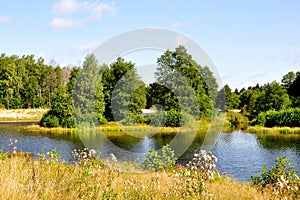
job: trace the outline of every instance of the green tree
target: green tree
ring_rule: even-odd
[[[290,84],[287,90],[289,95],[290,95],[291,99],[292,99],[293,107],[300,107],[300,89],[299,91],[300,85],[300,72],[297,72],[294,79],[293,80]]]
[[[145,107],[146,103],[146,89],[143,83],[137,73],[134,64],[130,62],[126,62],[123,58],[118,57],[116,61],[109,66],[111,67],[104,66],[103,71],[102,79],[104,88],[105,110],[105,117],[110,121],[117,120],[117,121],[126,119],[126,120],[141,113],[141,109]]]
[[[81,126],[93,126],[99,124],[99,119],[103,120],[104,105],[104,97],[102,93],[103,87],[101,80],[100,74],[100,68],[94,55],[90,54],[86,56],[82,69],[79,72],[76,77],[76,82],[75,82],[73,95],[74,115],[77,124]]]
[[[294,72],[291,71],[289,72],[285,75],[283,77],[281,81],[283,85],[284,85],[287,90],[295,80],[296,78],[296,76]]]
[[[225,95],[226,107],[227,112],[229,110],[236,109],[238,108],[240,103],[239,96],[235,93],[231,91],[231,89],[227,83],[219,92],[219,94],[217,98],[217,101],[220,105],[217,106],[219,107],[223,105],[224,105],[224,100],[221,99],[224,99],[224,95]]]
[[[172,101],[167,101],[164,99],[158,100],[159,102],[163,102],[162,106],[164,106],[166,110],[171,109],[179,111],[178,108],[185,112],[193,114],[198,114],[200,113],[206,115],[210,114],[214,99],[217,93],[216,92],[217,85],[211,71],[206,67],[203,68],[193,60],[191,55],[188,54],[186,48],[183,46],[179,46],[173,51],[167,50],[157,61],[158,65],[156,75],[157,80],[157,84],[161,85],[168,89],[162,89],[163,94],[160,95],[160,97],[165,98],[171,98]],[[195,99],[192,97],[196,97]]]
[[[275,110],[279,111],[279,110],[288,108],[291,104],[289,97],[285,88],[277,82],[273,81],[272,83],[269,83],[263,86],[262,89],[261,95],[257,98],[255,106],[254,110],[255,109],[258,113],[260,112],[264,112],[270,110]]]
[[[51,98],[52,103],[51,108],[42,118],[40,122],[41,127],[42,126],[53,127],[57,127],[58,126],[71,128],[75,126],[74,122],[74,118],[72,114],[73,110],[72,103],[72,99],[71,95],[67,92],[67,90],[65,86],[60,85],[55,90]]]
[[[11,100],[13,97],[14,91],[16,87],[16,83],[15,81],[17,73],[16,72],[16,67],[14,59],[14,56],[8,57],[7,58],[5,54],[1,54],[0,65],[0,87],[2,103],[3,104],[9,109],[10,107]]]

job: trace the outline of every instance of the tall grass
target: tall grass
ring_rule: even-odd
[[[181,169],[176,169],[173,171],[165,171],[153,172],[139,171],[143,173],[133,173],[119,172],[104,165],[99,162],[91,162],[85,165],[68,165],[57,161],[53,162],[44,159],[34,160],[28,157],[14,157],[10,159],[6,157],[1,152],[3,159],[0,155],[0,199],[20,199],[24,200],[31,199],[94,199],[270,199],[275,198],[271,192],[258,192],[256,188],[247,183],[239,183],[228,178],[220,177],[212,181],[205,182],[203,191],[196,187],[198,184],[197,179],[191,179],[186,176],[177,174],[182,174]]]
[[[300,135],[300,128],[298,127],[272,127],[272,128],[257,126],[249,126],[246,130],[247,132],[259,134],[291,134]]]

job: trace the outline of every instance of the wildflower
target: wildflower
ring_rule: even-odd
[[[111,153],[110,156],[110,160],[114,162],[117,162],[117,159],[113,153]]]

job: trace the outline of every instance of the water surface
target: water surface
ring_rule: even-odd
[[[41,153],[45,154],[55,148],[59,151],[61,156],[66,161],[72,160],[71,152],[75,149],[83,149],[86,145],[90,148],[94,148],[101,153],[101,157],[107,157],[110,153],[114,153],[119,160],[137,160],[137,156],[142,161],[144,152],[148,152],[151,148],[158,149],[172,140],[175,136],[157,134],[151,137],[140,138],[125,134],[120,133],[112,134],[107,138],[100,134],[88,134],[88,136],[78,136],[78,134],[58,134],[44,133],[42,134],[25,131],[21,127],[33,123],[28,122],[24,123],[0,123],[0,147],[5,151],[9,151],[8,144],[11,138],[18,140],[17,146],[18,151],[31,152],[36,154]],[[300,136],[297,135],[263,136],[247,133],[240,131],[235,131],[231,133],[220,133],[212,150],[214,154],[218,157],[218,161],[217,165],[220,172],[228,174],[237,180],[248,181],[255,171],[260,172],[265,163],[269,166],[274,165],[276,158],[280,156],[290,158],[291,164],[295,165],[299,175],[300,169]],[[178,162],[185,163],[192,159],[194,151],[203,148],[202,144],[206,133],[199,133],[194,139],[188,150],[179,158]],[[132,152],[136,153],[132,157]],[[182,142],[185,142],[183,137]]]

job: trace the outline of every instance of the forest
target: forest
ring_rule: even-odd
[[[150,119],[141,115],[143,109],[148,108],[160,110],[166,117],[166,126],[179,126],[179,121],[186,116],[190,115],[200,117],[210,116],[218,111],[226,112],[237,109],[253,123],[268,126],[281,125],[300,126],[299,114],[300,104],[300,79],[300,72],[290,72],[283,76],[280,83],[275,81],[262,85],[257,85],[246,88],[232,90],[229,85],[225,85],[222,89],[218,90],[219,86],[209,66],[201,66],[195,61],[184,46],[180,46],[173,50],[166,50],[157,60],[156,82],[145,85],[137,73],[135,64],[120,57],[109,65],[99,66],[95,56],[91,54],[87,55],[82,66],[64,67],[46,64],[43,58],[37,58],[33,55],[25,55],[21,57],[15,55],[9,56],[3,53],[0,58],[0,108],[4,109],[49,108],[49,112],[42,117],[41,125],[51,127],[75,127],[75,121],[84,124],[103,124],[109,121],[120,121],[124,124],[141,123],[149,123]],[[277,116],[294,116],[284,122]]]

